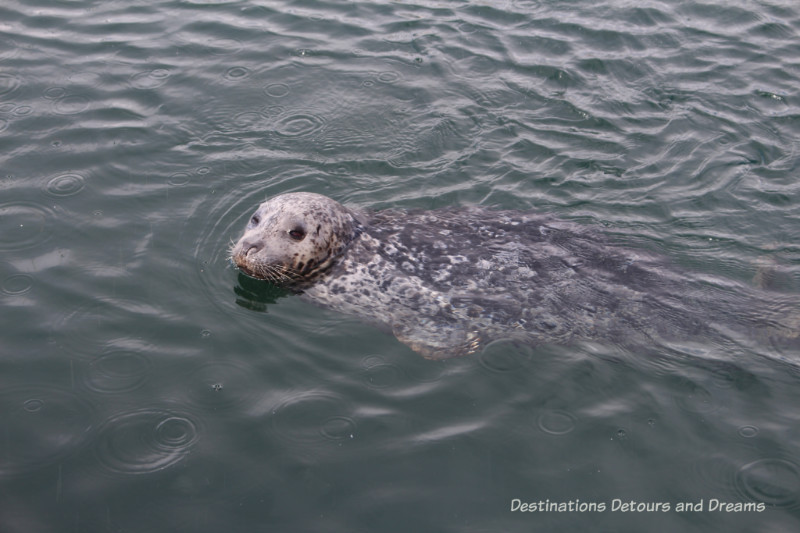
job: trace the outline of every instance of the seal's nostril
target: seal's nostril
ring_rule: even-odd
[[[246,243],[244,246],[245,252],[245,256],[248,256],[257,252],[261,249],[260,248],[259,246],[255,244]]]

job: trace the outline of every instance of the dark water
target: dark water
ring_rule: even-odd
[[[254,205],[272,195],[293,190],[315,191],[363,208],[475,205],[546,212],[605,229],[627,245],[666,255],[677,265],[713,279],[748,285],[766,263],[779,272],[770,286],[784,298],[800,287],[800,7],[794,1],[672,2],[507,2],[28,1],[8,0],[0,8],[0,296],[0,528],[3,532],[506,531],[795,531],[800,525],[800,375],[796,355],[753,346],[703,344],[662,348],[657,354],[619,352],[608,346],[518,348],[499,345],[471,358],[430,363],[375,329],[239,279],[225,255]],[[605,505],[605,511],[512,512],[512,500]],[[617,510],[616,500],[649,504],[642,512]],[[716,501],[764,506],[741,513]],[[702,509],[677,512],[679,502],[701,503]]]

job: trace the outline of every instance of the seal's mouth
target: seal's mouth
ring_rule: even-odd
[[[231,258],[231,260],[235,267],[241,272],[247,276],[251,278],[258,279],[264,279],[259,276],[251,269],[245,264],[236,261],[235,259]]]
[[[255,279],[267,281],[279,286],[291,286],[301,281],[303,277],[292,268],[285,265],[262,262],[256,258],[241,254],[235,254],[230,258],[238,270],[247,276]]]

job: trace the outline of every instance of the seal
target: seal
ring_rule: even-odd
[[[321,306],[359,317],[391,331],[398,339],[423,356],[436,359],[475,353],[494,341],[507,340],[532,344],[586,341],[610,342],[628,348],[709,336],[736,336],[742,333],[765,339],[781,338],[797,341],[799,327],[786,323],[786,305],[797,307],[796,299],[760,294],[757,289],[739,285],[709,294],[707,279],[691,282],[685,273],[668,267],[661,257],[616,246],[596,230],[540,214],[471,207],[419,211],[394,209],[372,212],[349,208],[321,194],[302,192],[279,195],[262,203],[249,220],[242,236],[230,251],[233,262],[246,275],[282,286]]]

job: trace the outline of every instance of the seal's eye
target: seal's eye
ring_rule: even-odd
[[[260,217],[257,215],[253,215],[251,219],[250,218],[250,223],[253,225],[258,225],[260,221]]]
[[[303,240],[306,234],[302,227],[296,227],[288,232],[290,237],[295,241],[299,241]]]

